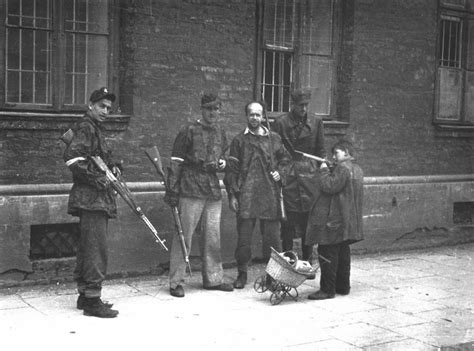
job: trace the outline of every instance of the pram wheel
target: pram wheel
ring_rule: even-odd
[[[270,297],[270,301],[272,305],[276,305],[280,303],[285,297],[286,293],[285,291],[280,289],[276,289],[272,294]]]
[[[254,290],[259,293],[263,293],[263,292],[267,291],[266,280],[266,275],[262,275],[264,276],[260,276],[255,280],[254,285]]]

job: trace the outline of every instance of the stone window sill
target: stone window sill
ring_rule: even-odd
[[[474,125],[457,125],[439,124],[435,124],[435,135],[441,137],[467,138],[474,138]]]

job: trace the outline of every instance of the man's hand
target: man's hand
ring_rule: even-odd
[[[229,200],[229,206],[230,210],[234,212],[238,212],[239,208],[239,203],[237,198],[233,195],[232,195]]]
[[[120,167],[116,166],[113,166],[112,169],[112,173],[117,177],[121,176],[122,174]]]
[[[164,201],[171,207],[177,207],[179,203],[179,195],[176,193],[170,191],[166,191],[164,198]]]
[[[96,179],[96,181],[98,185],[101,190],[106,190],[110,186],[110,182],[108,178],[104,175]]]
[[[281,180],[281,177],[278,171],[272,171],[271,173],[270,171],[271,177],[272,175],[273,180],[277,182]]]
[[[327,169],[328,167],[327,163],[326,162],[322,162],[320,168],[321,169]]]

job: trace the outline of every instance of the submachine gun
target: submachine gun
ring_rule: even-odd
[[[175,224],[176,231],[178,236],[184,260],[188,268],[190,277],[192,274],[191,267],[189,259],[189,256],[184,237],[179,211],[177,207],[174,205],[171,209],[172,211]],[[165,173],[163,169],[160,155],[157,147],[153,146],[144,150],[147,156],[153,164],[158,174],[162,179],[165,186],[166,190],[169,190],[169,185]]]

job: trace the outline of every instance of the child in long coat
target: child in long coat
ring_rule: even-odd
[[[354,161],[352,144],[347,141],[340,141],[333,146],[332,151],[337,165],[331,172],[325,162],[321,165],[320,186],[320,195],[316,200],[311,209],[307,229],[306,244],[311,245],[318,244],[319,261],[321,270],[320,289],[307,297],[310,299],[318,300],[334,298],[335,294],[347,295],[350,291],[350,268],[351,264],[350,251],[350,245],[363,239],[362,216],[363,186],[363,171]]]

